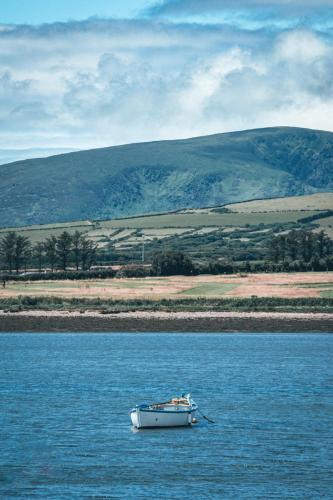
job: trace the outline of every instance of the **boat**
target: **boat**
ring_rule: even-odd
[[[190,394],[184,394],[180,397],[175,397],[163,403],[145,404],[137,405],[130,411],[130,415],[133,426],[138,429],[145,428],[172,427],[190,426],[194,423],[196,423],[195,414],[198,408],[197,404],[193,400]]]

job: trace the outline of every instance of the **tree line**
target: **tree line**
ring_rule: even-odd
[[[86,237],[84,234],[77,231],[72,234],[66,231],[62,232],[58,237],[50,236],[43,241],[32,244],[29,238],[13,231],[10,231],[4,235],[0,241],[0,255],[6,270],[11,274],[14,270],[17,274],[22,270],[27,271],[28,268],[35,266],[40,273],[44,268],[54,272],[57,268],[66,271],[68,267],[74,266],[76,270],[89,270],[95,262],[97,250],[97,245]]]
[[[63,278],[75,279],[80,278],[85,279],[97,273],[96,277],[113,277],[114,275],[128,277],[153,276],[207,274],[229,274],[237,272],[265,272],[325,270],[333,270],[333,241],[322,231],[316,233],[304,230],[293,230],[284,234],[279,234],[267,240],[265,259],[252,263],[248,261],[231,261],[227,255],[218,259],[210,260],[207,254],[207,261],[195,262],[184,252],[175,250],[166,250],[154,252],[151,257],[151,266],[144,266],[136,264],[123,266],[118,272],[104,266],[92,271],[92,266],[100,255],[98,251],[97,244],[88,239],[86,235],[77,231],[72,234],[65,231],[57,237],[53,236],[47,237],[45,241],[32,244],[29,238],[11,231],[5,234],[0,241],[0,256],[3,268],[15,279],[26,279],[18,272],[36,269],[46,277],[45,271],[49,271],[48,279],[58,276],[61,269]],[[57,269],[57,275],[52,273]],[[33,274],[28,274],[33,280]],[[39,273],[34,273],[37,279]]]
[[[323,230],[317,233],[311,231],[299,230],[293,230],[288,233],[277,235],[270,240],[268,247],[268,260],[276,264],[288,262],[291,263],[309,264],[317,267],[319,263],[321,267],[327,267],[332,258],[333,248],[332,241]]]

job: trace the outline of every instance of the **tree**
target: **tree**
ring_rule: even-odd
[[[277,264],[282,262],[285,270],[289,269],[291,262],[293,268],[311,270],[319,270],[325,268],[329,268],[331,264],[332,254],[332,240],[322,231],[315,233],[311,231],[302,230],[296,231],[294,230],[286,235],[278,235],[272,238],[268,245],[268,256],[270,260]]]
[[[96,256],[98,248],[98,245],[92,241],[89,241],[89,246],[88,244],[89,249],[87,263],[87,269],[89,270],[96,261]]]
[[[332,241],[326,234],[322,229],[317,235],[317,251],[319,259],[322,259],[332,253]]]
[[[39,242],[35,244],[33,248],[33,254],[34,256],[37,260],[38,267],[38,271],[41,272],[42,268],[42,264],[44,253],[44,244],[40,242]]]
[[[83,233],[76,231],[72,236],[72,252],[75,266],[78,271],[80,266],[84,270],[90,269],[96,257],[97,245],[86,237]]]
[[[78,231],[74,231],[76,232],[72,235],[72,250],[74,259],[74,263],[76,267],[76,270],[79,270],[80,261],[81,259],[81,255],[82,239],[83,239],[82,235],[83,234]]]
[[[286,258],[286,252],[287,244],[286,237],[285,235],[281,235],[279,236],[278,237],[277,243],[278,247],[278,252],[280,257],[280,261],[281,259],[283,263],[284,262]]]
[[[59,261],[62,270],[66,270],[69,263],[71,251],[72,249],[72,238],[70,234],[66,231],[65,231],[57,238],[56,249],[57,257]]]
[[[81,239],[81,266],[83,270],[89,270],[94,263],[95,261],[98,245],[90,240],[88,240],[86,236],[82,236]]]
[[[277,243],[277,237],[274,237],[269,241],[268,246],[268,259],[273,262],[276,263],[278,263],[280,259],[279,246]]]
[[[52,237],[47,238],[44,243],[44,251],[46,256],[47,262],[50,267],[52,272],[54,271],[55,263],[56,265],[57,255],[57,238],[54,236],[50,236]]]
[[[32,252],[31,247],[31,243],[29,239],[29,245],[27,245],[23,252],[22,261],[22,267],[23,267],[25,272],[27,272],[27,268],[29,261],[31,261]]]
[[[21,267],[22,262],[26,253],[30,247],[31,244],[29,238],[25,237],[21,235],[17,235],[19,236],[16,236],[15,248],[14,257],[15,268],[17,273],[18,273]]]
[[[152,264],[152,270],[154,274],[159,275],[165,276],[170,275],[177,275],[181,274],[186,275],[190,275],[195,273],[195,269],[193,264],[190,258],[186,255],[181,252],[167,251],[159,252],[154,254]]]
[[[292,261],[296,261],[298,254],[298,248],[297,231],[293,230],[291,232],[287,234],[286,241],[287,251],[288,255]]]
[[[7,267],[9,273],[12,273],[13,268],[14,264],[17,235],[14,231],[10,231],[3,237],[0,243],[0,249],[3,256],[4,256]]]

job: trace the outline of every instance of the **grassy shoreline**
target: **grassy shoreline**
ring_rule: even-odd
[[[83,313],[87,311],[94,311],[103,314],[115,314],[123,312],[153,311],[166,312],[203,312],[207,311],[216,312],[274,312],[333,313],[333,299],[321,297],[309,298],[254,297],[248,298],[196,298],[192,297],[165,299],[116,299],[94,298],[70,298],[51,296],[18,296],[12,297],[0,298],[0,310],[13,313],[17,312],[38,310],[43,311],[78,311]]]

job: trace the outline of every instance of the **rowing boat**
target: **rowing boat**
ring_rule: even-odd
[[[195,414],[198,408],[197,404],[193,400],[190,394],[179,396],[162,403],[145,404],[137,405],[130,411],[131,420],[134,427],[138,428],[171,427],[189,426],[196,422],[195,418]]]

